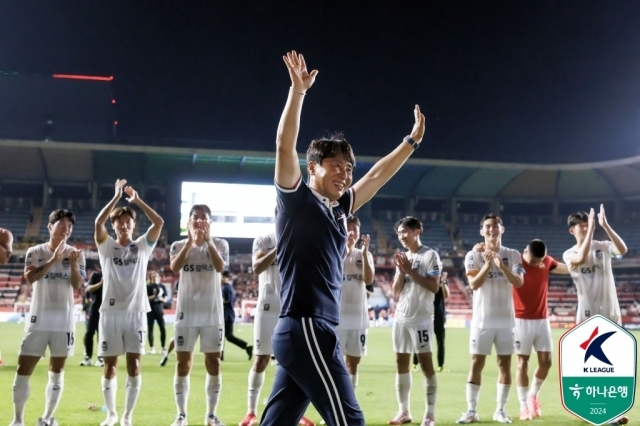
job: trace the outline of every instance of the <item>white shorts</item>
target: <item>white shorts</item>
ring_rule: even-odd
[[[200,353],[213,353],[222,352],[224,340],[224,325],[218,325],[216,326],[176,326],[174,337],[176,352],[193,352],[197,341],[200,337]]]
[[[99,323],[99,335],[100,343],[98,353],[99,356],[118,356],[126,353],[145,354],[144,348],[147,329],[147,322],[146,313],[140,312],[101,312]]]
[[[495,344],[497,355],[512,355],[514,352],[514,341],[513,330],[510,328],[488,328],[484,329],[476,328],[471,328],[470,339],[470,353],[478,355],[490,355],[492,352],[492,346]]]
[[[423,322],[415,326],[409,326],[394,320],[392,336],[393,345],[395,353],[432,353],[432,348],[431,343],[434,337],[433,322],[431,319],[425,319]]]
[[[272,335],[278,321],[278,316],[274,316],[272,315],[268,316],[260,314],[258,310],[254,319],[253,338],[254,336],[254,355],[273,355],[273,350],[271,340]]]
[[[349,330],[345,329],[338,329],[336,332],[339,338],[342,354],[345,355],[362,358],[367,355],[367,341],[368,329],[353,329]]]
[[[514,338],[514,348],[516,354],[529,356],[533,347],[536,352],[553,352],[553,342],[549,320],[547,319],[522,319],[516,318],[513,330]]]
[[[72,357],[74,354],[74,341],[75,339],[74,332],[50,331],[33,330],[25,333],[18,355],[41,357],[45,356],[47,346],[49,347],[50,357]]]

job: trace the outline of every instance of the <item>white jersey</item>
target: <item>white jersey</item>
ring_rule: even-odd
[[[185,259],[185,263],[180,272],[178,295],[176,310],[175,325],[183,327],[188,326],[216,326],[224,323],[224,315],[222,299],[221,278],[221,273],[217,272],[212,263],[206,242],[199,246],[193,245]],[[213,244],[225,264],[228,265],[229,253],[229,246],[226,240],[212,237]],[[177,255],[189,240],[185,239],[173,243],[169,253],[172,258]]]
[[[364,264],[363,251],[354,247],[344,260],[343,275],[343,283],[341,291],[341,298],[339,324],[335,329],[350,330],[361,330],[369,327],[366,284],[363,277],[363,270]],[[367,252],[368,261],[373,265],[373,258],[371,253]]]
[[[611,259],[616,257],[612,241],[592,241],[590,250],[585,262],[569,271],[576,286],[578,298],[578,308],[576,321],[580,322],[593,315],[600,314],[614,321],[620,323],[621,315],[612,268]],[[578,252],[579,247],[575,246],[563,253],[564,262],[569,265],[574,254]]]
[[[499,268],[493,264],[490,269],[483,285],[473,292],[473,310],[471,327],[483,329],[494,328],[513,328],[515,324],[515,316],[512,293],[514,288]],[[503,264],[515,274],[524,274],[520,252],[516,250],[502,246],[498,252]],[[465,268],[468,276],[471,271],[479,272],[485,263],[483,253],[471,250],[465,257]]]
[[[103,274],[103,300],[100,310],[102,312],[149,312],[150,308],[146,287],[146,275],[148,263],[156,243],[149,244],[147,232],[125,246],[121,246],[110,235],[97,246]]]
[[[434,303],[435,293],[430,291],[416,283],[413,280],[409,275],[405,275],[403,288],[400,294],[396,309],[395,320],[403,324],[410,326],[419,324],[426,319],[432,320],[434,312]],[[442,265],[438,254],[436,251],[425,246],[421,246],[419,250],[415,253],[406,252],[407,257],[412,260],[412,269],[423,277],[440,275],[442,270]]]
[[[33,283],[33,291],[29,314],[25,322],[25,331],[50,331],[73,332],[75,328],[74,307],[74,292],[71,282],[71,269],[69,257],[69,253],[76,249],[66,244],[64,249],[62,259],[54,264],[48,272],[40,279]],[[52,258],[54,251],[45,243],[27,249],[25,264],[25,273],[28,272],[28,268],[32,266],[37,268],[46,263]],[[78,263],[81,276],[86,279],[84,254],[80,253]]]
[[[257,309],[260,315],[278,317],[280,313],[280,293],[282,284],[276,260],[270,265],[259,276],[259,291],[257,305]],[[275,232],[256,238],[253,243],[253,254],[260,252],[266,254],[276,247],[276,237]]]

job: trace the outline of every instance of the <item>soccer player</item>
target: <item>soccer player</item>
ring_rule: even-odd
[[[347,219],[347,251],[344,263],[343,280],[340,305],[340,322],[336,329],[339,339],[341,348],[354,390],[357,386],[358,380],[358,366],[362,358],[366,355],[367,349],[366,345],[369,325],[367,300],[368,296],[367,287],[373,283],[375,276],[373,257],[369,251],[370,235],[362,235],[362,249],[354,247],[360,239],[360,229],[361,223],[357,217],[352,216]]]
[[[93,344],[93,339],[98,330],[100,314],[99,310],[102,303],[102,293],[103,279],[102,272],[98,271],[92,274],[85,289],[85,294],[89,296],[91,303],[88,310],[88,315],[86,327],[86,332],[83,340],[85,348],[85,358],[80,364],[80,366],[92,366]],[[94,366],[102,367],[105,365],[102,357],[98,357]]]
[[[558,274],[569,274],[567,266],[558,262],[547,254],[547,247],[542,240],[534,239],[527,246],[522,255],[522,264],[525,272],[522,287],[513,289],[513,295],[515,310],[514,345],[518,360],[516,379],[518,399],[520,403],[520,420],[528,420],[541,416],[541,408],[538,398],[539,392],[547,376],[552,363],[553,340],[548,315],[547,299],[549,283],[549,273]],[[532,347],[537,352],[538,366],[534,374],[533,382],[529,389],[528,365]]]
[[[85,259],[80,251],[65,243],[72,233],[75,217],[69,210],[59,209],[50,213],[48,227],[50,237],[48,242],[29,248],[26,254],[24,276],[33,286],[33,292],[28,319],[25,323],[25,334],[19,352],[18,365],[13,386],[14,419],[10,426],[22,426],[26,423],[23,414],[30,391],[30,378],[39,360],[44,356],[47,346],[50,352],[49,377],[45,392],[45,409],[43,415],[38,419],[37,426],[53,426],[58,424],[53,416],[60,400],[64,384],[64,368],[67,357],[73,356],[75,326],[74,307],[74,291],[83,285],[85,277]]]
[[[205,368],[207,372],[205,383],[207,410],[205,418],[205,426],[221,426],[222,424],[216,414],[222,383],[220,371],[220,354],[223,348],[224,326],[221,281],[221,273],[228,264],[229,254],[228,241],[210,236],[211,211],[208,206],[201,204],[191,206],[187,228],[187,238],[173,243],[170,250],[170,266],[172,271],[180,273],[176,313],[175,332],[176,356],[177,360],[174,378],[174,388],[177,416],[172,426],[187,426],[187,406],[190,387],[190,374],[196,341],[200,338],[200,352],[204,353]]]
[[[594,241],[593,236],[595,229],[595,213],[592,208],[588,216],[585,212],[573,214],[568,217],[569,232],[576,238],[576,245],[569,249],[563,254],[563,258],[570,270],[571,276],[576,286],[578,295],[578,307],[576,321],[578,324],[593,315],[599,314],[621,325],[621,315],[611,263],[611,258],[618,258],[627,253],[627,246],[608,223],[603,204],[598,215],[598,222],[607,234],[610,240],[604,241]]]
[[[161,277],[157,270],[148,271],[147,278],[147,293],[151,310],[147,314],[148,338],[150,349],[149,354],[156,354],[154,343],[154,332],[153,334],[154,323],[157,322],[160,332],[161,349],[163,357],[167,354],[166,345],[166,329],[164,319],[164,304],[166,300],[166,293],[161,283]]]
[[[233,288],[233,280],[229,271],[224,271],[222,274],[223,285],[222,286],[222,292],[224,315],[224,322],[225,336],[226,340],[246,351],[246,352],[250,361],[253,354],[253,347],[243,340],[233,334],[233,327],[235,322],[236,316],[235,308],[236,294]]]
[[[456,423],[463,424],[478,422],[479,418],[476,409],[481,383],[481,377],[487,356],[492,353],[492,345],[496,347],[499,375],[497,387],[497,408],[492,419],[501,423],[512,423],[504,409],[507,402],[511,383],[511,359],[514,349],[513,329],[515,323],[512,287],[523,287],[523,270],[520,253],[516,250],[502,246],[501,239],[505,229],[500,217],[490,213],[483,217],[480,223],[480,235],[484,237],[484,252],[472,250],[465,256],[465,266],[470,288],[473,290],[473,311],[471,324],[470,343],[471,363],[466,386],[466,394],[468,409]]]
[[[364,425],[364,417],[358,403],[341,353],[335,326],[339,323],[340,297],[347,237],[346,219],[371,198],[399,169],[418,146],[423,137],[425,119],[416,105],[414,112],[415,122],[411,134],[391,153],[376,163],[367,174],[350,189],[355,158],[348,142],[341,136],[314,140],[307,149],[307,162],[308,182],[303,182],[296,147],[296,143],[303,100],[318,74],[316,70],[308,73],[303,56],[291,51],[284,58],[292,83],[277,132],[275,179],[277,198],[276,216],[277,254],[279,271],[282,279],[281,314],[272,338],[273,349],[278,365],[272,391],[260,424],[264,426],[295,426],[311,401],[329,426],[343,425],[356,426]]]
[[[627,253],[627,246],[618,234],[612,229],[607,220],[603,203],[601,204],[598,219],[599,224],[605,231],[610,240],[602,241],[594,241],[593,236],[595,229],[595,212],[593,208],[588,215],[584,212],[575,213],[568,217],[569,232],[576,238],[576,245],[564,252],[563,258],[569,268],[572,279],[577,288],[578,298],[578,306],[576,318],[576,323],[580,323],[591,316],[599,314],[621,325],[622,318],[615,285],[611,262],[611,258],[619,258]],[[623,425],[628,423],[629,419],[624,415],[608,424],[612,425]]]
[[[126,186],[127,180],[121,179],[115,182],[115,193],[112,199],[101,211],[95,221],[95,238],[103,274],[103,302],[100,309],[99,334],[100,341],[99,356],[103,357],[105,363],[103,377],[101,382],[104,400],[108,413],[101,426],[113,426],[119,422],[116,407],[117,379],[116,374],[119,356],[126,354],[127,380],[125,395],[124,413],[120,421],[120,426],[130,426],[132,422],[132,415],[141,387],[140,360],[144,350],[145,335],[147,326],[146,315],[150,308],[146,290],[146,276],[147,264],[159,237],[164,223],[162,218],[138,196],[137,192],[130,186]],[[124,192],[129,197],[125,199],[131,204],[138,206],[151,222],[149,229],[135,240],[132,239],[135,226],[136,212],[130,207],[116,207]],[[106,225],[108,219],[115,231],[116,239],[109,236]]]
[[[6,229],[0,228],[0,265],[3,265],[9,262],[13,250],[12,246],[13,242],[13,235],[10,231]]]
[[[435,409],[437,386],[437,380],[434,369],[432,355],[434,301],[435,295],[440,286],[441,261],[436,251],[422,245],[420,237],[423,230],[422,224],[417,218],[409,216],[402,219],[395,224],[395,231],[399,240],[408,252],[395,254],[396,273],[393,282],[394,296],[399,298],[397,305],[392,337],[397,367],[396,380],[396,392],[399,408],[398,414],[387,423],[393,426],[412,422],[410,411],[410,393],[412,381],[410,370],[411,354],[416,353],[424,375],[424,382],[426,405],[422,426],[435,426]]]

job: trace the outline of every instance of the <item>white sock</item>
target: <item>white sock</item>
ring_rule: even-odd
[[[263,386],[265,377],[265,372],[258,373],[251,369],[249,374],[248,383],[248,413],[256,413],[259,398],[262,386]]]
[[[187,414],[187,404],[189,395],[190,387],[190,376],[178,376],[177,373],[174,376],[174,387],[175,399],[177,410],[178,415],[182,414],[185,415]]]
[[[411,373],[407,373],[401,374],[396,373],[396,393],[399,406],[399,411],[404,414],[410,414],[410,400],[409,396],[411,388],[412,380]]]
[[[529,389],[528,396],[532,396],[537,397],[539,393],[544,382],[544,379],[540,379],[534,376],[534,377]]]
[[[438,382],[435,374],[428,377],[422,376],[425,378],[423,379],[426,397],[426,406],[425,417],[435,418],[435,407]]]
[[[356,371],[356,374],[350,374],[351,381],[353,386],[354,391],[357,387],[359,376],[359,375]]]
[[[222,383],[221,374],[214,376],[207,374],[205,382],[205,386],[207,401],[207,415],[215,414],[219,400]]]
[[[127,381],[125,393],[125,404],[123,416],[125,418],[130,419],[138,398],[140,392],[142,380],[141,375],[135,376],[128,376]]]
[[[504,408],[508,400],[508,397],[510,389],[510,385],[498,383],[497,386],[497,410],[504,410]]]
[[[23,418],[25,405],[30,393],[30,385],[29,381],[31,376],[21,375],[16,374],[14,379],[13,390],[14,418],[16,423],[22,423],[24,422]]]
[[[480,389],[480,385],[476,385],[472,383],[466,383],[466,397],[468,405],[468,411],[476,411],[477,404],[479,397]]]
[[[527,401],[526,403],[527,398],[527,394],[528,388],[519,386],[517,388],[518,399],[520,404],[520,409],[522,410],[526,408],[527,408]]]
[[[104,401],[108,411],[108,414],[117,416],[116,407],[117,381],[117,378],[115,375],[112,379],[106,379],[103,377],[101,382],[102,386]]]
[[[49,380],[45,392],[45,410],[42,417],[45,422],[49,423],[58,405],[63,390],[64,380],[64,372],[56,373],[50,371],[48,372]]]

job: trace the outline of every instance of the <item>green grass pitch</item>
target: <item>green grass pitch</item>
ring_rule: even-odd
[[[372,328],[370,332],[368,355],[361,363],[360,381],[356,394],[365,415],[367,426],[385,425],[397,410],[394,382],[395,364],[391,343],[391,328]],[[84,325],[78,325],[75,356],[67,361],[64,392],[55,417],[62,426],[98,425],[106,416],[100,410],[103,404],[100,384],[101,368],[79,366],[83,353],[80,337],[84,331]],[[452,425],[466,408],[465,385],[469,362],[468,347],[469,329],[447,329],[445,367],[451,371],[437,374],[439,383],[436,416],[438,426]],[[135,425],[170,425],[176,415],[173,393],[173,369],[175,357],[163,368],[159,367],[160,355],[145,355],[142,360],[142,388],[133,419]],[[218,416],[228,425],[237,425],[246,412],[247,375],[251,365],[243,351],[228,343],[222,367],[223,384]],[[17,359],[17,353],[23,333],[23,325],[0,323],[0,348],[6,367],[0,369],[0,425],[8,425],[12,418],[11,390]],[[586,424],[565,411],[560,402],[557,362],[555,364],[540,394],[544,417],[528,422],[533,425],[542,424],[557,426]],[[192,373],[189,411],[191,424],[203,424],[205,406],[203,357],[197,353]],[[31,395],[26,408],[26,425],[34,425],[44,409],[44,389],[47,379],[47,359],[38,364],[31,381]],[[491,418],[495,407],[497,370],[494,356],[488,361],[484,372],[478,412],[482,423],[492,423]],[[421,373],[414,371],[411,404],[414,423],[420,423],[424,410],[424,395]],[[118,411],[122,414],[126,376],[123,358],[117,374],[119,386],[117,401]],[[507,411],[514,419],[514,423],[525,423],[518,420],[518,402],[514,383],[511,389]],[[259,408],[259,416],[263,408],[262,400],[268,397],[275,367],[269,366]],[[236,326],[236,335],[251,341],[252,331],[250,326]],[[640,419],[640,403],[627,413],[633,424]],[[307,416],[316,421],[321,420],[311,406]],[[555,342],[560,338],[562,330],[554,330]],[[94,403],[99,410],[93,412],[87,408]]]

